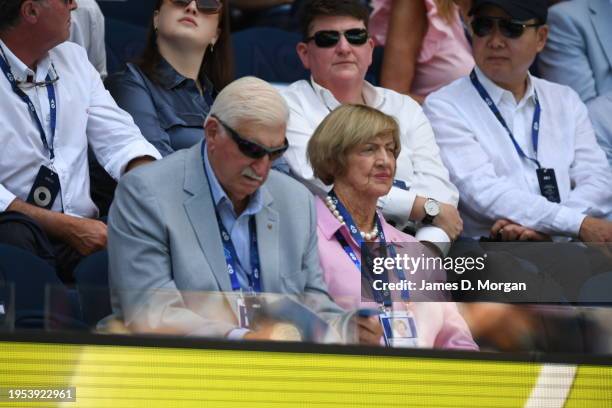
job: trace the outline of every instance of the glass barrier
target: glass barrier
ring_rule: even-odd
[[[364,319],[378,327],[377,341],[367,343],[371,345],[410,348],[465,350],[479,350],[489,352],[538,352],[612,355],[612,307],[579,306],[567,304],[509,304],[505,303],[424,301],[394,302],[393,313],[381,309],[376,303],[365,302],[361,297],[341,296],[334,303],[325,294],[291,295],[271,294],[247,295],[231,292],[180,292],[175,290],[133,291],[118,291],[115,298],[118,306],[113,313],[108,300],[108,289],[92,288],[79,288],[81,320],[70,314],[70,307],[64,295],[65,288],[48,288],[49,295],[46,328],[51,331],[87,330],[101,335],[154,336],[185,338],[203,338],[232,341],[264,340],[321,344],[363,345]]]
[[[14,285],[11,283],[0,283],[0,332],[10,332],[14,330],[15,315],[14,294]]]

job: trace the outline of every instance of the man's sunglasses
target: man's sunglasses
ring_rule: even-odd
[[[214,14],[218,13],[221,9],[222,5],[219,0],[196,0],[196,5],[199,11],[206,14]],[[190,4],[193,0],[171,0],[172,3],[180,6],[184,7]]]
[[[319,31],[310,37],[306,38],[305,43],[314,40],[317,47],[326,48],[334,46],[340,41],[340,37],[342,34],[351,45],[362,45],[366,43],[369,37],[368,30],[361,28],[356,28],[343,31],[337,31],[329,30]]]
[[[484,37],[491,34],[496,25],[501,34],[505,37],[511,39],[515,39],[521,37],[527,27],[538,27],[543,24],[535,23],[530,24],[509,19],[501,17],[477,17],[472,20],[471,26],[474,34],[479,37]]]
[[[289,147],[287,139],[285,138],[283,146],[275,148],[269,148],[244,138],[236,131],[221,120],[216,115],[212,115],[224,128],[230,135],[233,140],[237,145],[240,151],[246,156],[253,159],[259,159],[267,155],[269,155],[271,161],[278,159]]]

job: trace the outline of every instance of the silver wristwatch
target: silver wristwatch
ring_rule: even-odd
[[[440,213],[440,206],[439,202],[431,198],[429,198],[425,201],[424,206],[425,216],[422,221],[423,224],[431,224],[436,216]]]

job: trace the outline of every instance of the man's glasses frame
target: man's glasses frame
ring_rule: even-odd
[[[327,30],[316,31],[312,36],[305,38],[303,42],[308,42],[314,40],[316,46],[322,48],[327,48],[335,46],[340,40],[342,34],[349,44],[359,46],[364,45],[370,37],[366,28],[354,28],[345,31]]]
[[[37,87],[45,87],[49,85],[52,85],[57,82],[60,78],[55,67],[53,63],[50,64],[53,70],[53,78],[49,80],[39,81],[40,82],[30,81],[16,81],[17,86],[21,89],[29,89]]]
[[[205,14],[215,14],[220,12],[222,8],[222,3],[218,0],[196,0],[196,5],[199,11]],[[169,0],[174,4],[185,7],[195,0]]]
[[[259,159],[267,155],[268,155],[271,161],[278,159],[289,147],[287,139],[285,138],[283,146],[275,148],[269,148],[244,138],[236,131],[231,127],[225,123],[215,115],[210,115],[216,119],[229,134],[234,142],[236,143],[241,153],[250,158],[255,159]]]
[[[471,23],[473,34],[479,37],[484,37],[489,35],[492,33],[495,26],[504,37],[511,39],[516,39],[522,36],[526,28],[536,28],[542,26],[543,24],[539,22],[533,23],[527,23],[522,21],[514,20],[502,17],[494,17],[480,16],[474,18]]]

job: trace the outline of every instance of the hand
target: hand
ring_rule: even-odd
[[[105,248],[107,244],[107,225],[100,221],[91,219],[67,216],[64,233],[62,235],[63,240],[83,256],[86,256]]]
[[[379,320],[378,316],[363,317],[359,316],[352,317],[352,323],[356,325],[357,329],[358,339],[360,344],[380,346],[381,345],[380,341],[383,334],[383,330]]]
[[[527,306],[492,303],[463,303],[461,312],[474,338],[482,342],[486,342],[499,351],[516,351],[529,349],[534,342],[535,324],[537,317],[532,309]]]
[[[443,203],[439,203],[440,209],[440,213],[435,217],[433,221],[433,225],[443,229],[453,242],[460,236],[463,229],[463,222],[460,216],[458,210],[454,206],[447,204]]]
[[[499,235],[502,241],[550,241],[550,237],[547,235],[512,222],[512,221],[505,219],[500,219],[493,225],[490,231],[490,237],[495,239]]]
[[[612,222],[605,220],[587,216],[583,221],[580,228],[579,235],[580,240],[591,243],[594,242],[612,242]]]
[[[266,321],[266,322],[259,324],[257,330],[247,332],[244,336],[244,339],[249,340],[264,340],[287,341],[301,341],[302,337],[300,332],[293,324],[282,322]]]

